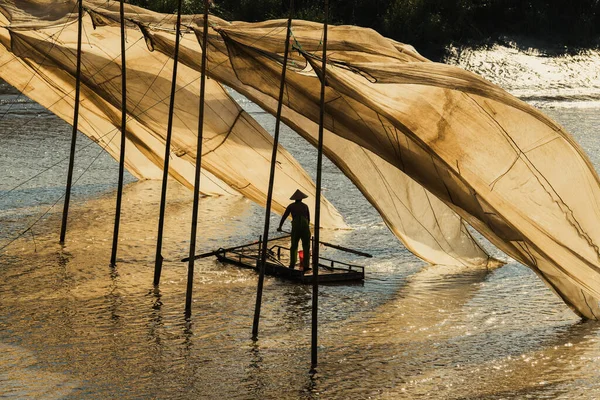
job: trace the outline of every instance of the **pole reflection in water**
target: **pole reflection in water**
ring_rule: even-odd
[[[264,398],[268,392],[268,381],[264,379],[263,358],[261,354],[260,345],[255,340],[250,344],[249,351],[250,362],[246,368],[246,375],[243,380],[242,383],[249,394],[251,394],[253,398]]]

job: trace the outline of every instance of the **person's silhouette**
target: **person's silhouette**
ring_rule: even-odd
[[[302,240],[302,248],[304,255],[302,268],[305,272],[309,270],[310,246],[310,237],[311,235],[309,223],[310,220],[309,207],[301,201],[308,196],[299,190],[298,190],[289,198],[296,201],[288,205],[282,217],[277,231],[282,231],[282,227],[287,217],[291,214],[292,218],[291,243],[290,254],[290,265],[289,267],[293,269],[296,263],[298,246],[298,242]]]

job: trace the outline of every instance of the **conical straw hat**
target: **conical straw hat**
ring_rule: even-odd
[[[308,196],[308,195],[299,190],[295,190],[297,191],[290,197],[290,200],[301,200],[309,197]]]

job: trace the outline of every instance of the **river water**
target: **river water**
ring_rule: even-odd
[[[95,144],[79,135],[74,188],[66,247],[57,245],[71,127],[5,85],[0,87],[0,247],[6,246],[0,253],[0,398],[169,399],[359,399],[438,398],[451,399],[556,398],[600,398],[600,324],[582,322],[527,268],[513,261],[496,270],[427,266],[404,249],[363,197],[335,167],[327,162],[324,169],[324,193],[344,215],[353,231],[323,231],[322,239],[373,253],[374,258],[364,260],[323,248],[322,253],[367,266],[365,284],[349,286],[320,287],[319,366],[316,375],[309,375],[310,348],[311,289],[266,276],[259,341],[250,340],[257,279],[256,273],[223,265],[210,258],[197,261],[194,279],[193,313],[189,322],[183,317],[187,264],[178,261],[188,253],[192,194],[173,181],[169,186],[164,243],[165,264],[159,292],[152,287],[160,182],[136,182],[129,174],[126,179],[117,268],[109,267],[118,165]],[[528,55],[537,62],[536,67],[506,55],[500,71],[485,64],[504,49],[492,49],[451,60],[502,84],[540,107],[569,130],[588,153],[595,166],[600,167],[600,104],[593,87],[576,80],[572,86],[547,85],[519,74],[537,68],[544,77],[544,58],[537,54]],[[264,210],[244,198],[205,198],[201,199],[198,252],[254,240],[262,231]],[[281,140],[312,174],[317,152],[285,128]],[[273,118],[239,96],[240,103],[264,126],[273,130]],[[14,237],[39,219],[31,231],[11,243]],[[581,65],[593,83],[595,70]],[[586,59],[600,71],[600,63],[591,55]],[[554,63],[572,66],[568,60],[554,59]]]

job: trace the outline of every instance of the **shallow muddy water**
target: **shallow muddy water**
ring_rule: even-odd
[[[159,292],[152,287],[160,182],[137,182],[129,175],[125,189],[117,268],[109,267],[118,165],[94,143],[79,135],[75,179],[82,175],[75,187],[66,246],[57,245],[71,128],[38,106],[2,87],[0,97],[0,248],[9,245],[0,252],[0,398],[236,399],[490,398],[600,398],[600,324],[582,323],[528,268],[511,261],[496,270],[425,265],[403,248],[363,197],[333,165],[325,164],[324,193],[344,215],[352,231],[324,231],[321,239],[373,253],[374,258],[365,260],[322,248],[322,253],[367,266],[364,285],[320,287],[319,367],[317,375],[309,376],[310,352],[311,289],[266,276],[259,341],[250,340],[257,274],[203,258],[196,263],[192,318],[187,322],[183,315],[187,264],[178,261],[188,253],[192,194],[174,182],[170,183],[164,243],[165,264]],[[264,210],[244,198],[203,198],[200,205],[198,253],[253,240],[262,232]],[[598,169],[600,165],[600,108],[570,102],[563,108],[556,100],[544,111],[564,125],[582,145]],[[282,132],[282,142],[309,171],[313,172],[317,152],[287,129]],[[267,128],[272,129],[274,119],[240,97],[240,102]],[[11,244],[12,238],[39,219],[33,230]],[[18,188],[14,187],[51,167]]]

